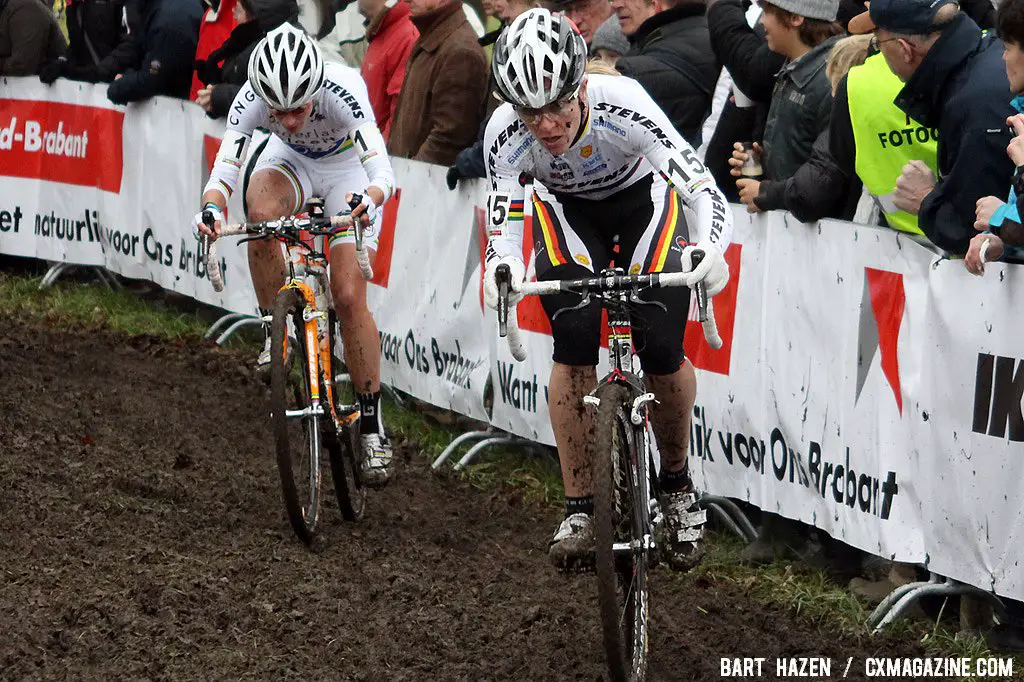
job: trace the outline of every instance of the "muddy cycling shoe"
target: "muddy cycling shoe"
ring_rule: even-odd
[[[665,519],[659,530],[660,542],[663,548],[662,559],[675,571],[688,571],[697,566],[703,557],[703,549],[700,544],[704,537],[704,529],[707,519],[707,511],[701,508],[694,492],[664,493],[659,500]]]
[[[553,565],[558,569],[564,571],[576,571],[587,570],[593,566],[595,541],[594,524],[592,517],[583,513],[576,513],[565,518],[561,523],[549,544],[549,557]]]
[[[375,433],[360,435],[361,458],[360,463],[360,472],[363,483],[372,488],[380,488],[386,485],[390,477],[390,468],[392,460],[392,450],[389,440],[384,436]]]
[[[271,358],[271,338],[268,333],[266,337],[263,348],[257,358],[255,370],[258,377],[268,384],[270,383]],[[289,336],[287,345],[285,362],[286,366],[290,365],[293,354],[293,344],[298,343],[293,336]]]

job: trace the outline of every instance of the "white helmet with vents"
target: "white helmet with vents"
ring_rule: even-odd
[[[546,9],[534,8],[520,15],[501,34],[495,44],[492,62],[492,71],[498,92],[504,100],[521,107],[540,108],[555,101],[574,95],[579,91],[585,74],[587,48],[584,40],[570,20],[560,13],[553,13]]]
[[[324,66],[320,49],[314,40],[302,30],[287,22],[271,31],[256,45],[250,58],[248,68],[248,80],[256,94],[272,108],[281,111],[293,110],[306,104],[319,92],[324,80]]]

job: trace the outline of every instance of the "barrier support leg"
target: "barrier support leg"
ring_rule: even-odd
[[[914,583],[898,588],[884,600],[874,611],[868,621],[868,626],[873,626],[871,634],[877,634],[887,625],[895,621],[915,601],[927,595],[948,596],[963,596],[967,595],[985,600],[991,603],[996,614],[1001,618],[1005,618],[1005,608],[1001,600],[993,594],[973,586],[940,576],[932,572],[929,581]]]
[[[70,264],[62,262],[52,264],[40,282],[39,289],[44,290],[52,286],[57,279],[65,272],[72,267]]]
[[[479,452],[488,447],[496,445],[504,445],[513,444],[523,441],[519,438],[514,436],[497,436],[484,439],[470,448],[457,464],[452,468],[457,471],[464,469]]]
[[[238,313],[232,312],[224,314],[211,324],[205,333],[204,338],[212,338],[220,328],[225,326],[230,323],[244,318],[251,317],[251,315],[244,313]]]
[[[435,471],[439,470],[442,465],[454,452],[460,445],[471,440],[478,439],[485,439],[494,435],[494,430],[489,430],[485,431],[472,431],[464,433],[455,438],[435,460],[430,467]]]
[[[750,520],[734,502],[728,498],[704,494],[700,497],[701,501],[708,505],[713,505],[718,508],[716,511],[730,529],[737,533],[740,537],[748,542],[753,542],[757,536],[757,532]]]
[[[245,315],[242,319],[238,319],[231,324],[216,340],[217,345],[222,345],[230,336],[243,327],[248,326],[262,326],[264,323],[261,317],[249,315]]]
[[[729,514],[721,507],[715,503],[704,501],[706,508],[712,512],[730,530],[742,539],[746,540],[746,537],[742,530]]]

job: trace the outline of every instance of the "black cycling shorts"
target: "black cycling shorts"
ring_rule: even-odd
[[[538,280],[589,278],[612,262],[631,274],[681,271],[680,256],[689,239],[680,197],[660,178],[653,175],[605,199],[595,200],[546,193],[533,195],[533,235]],[[654,306],[640,306],[632,315],[633,344],[645,372],[656,375],[667,375],[676,372],[684,361],[683,340],[690,300],[690,288],[677,287],[645,291],[640,298],[663,303],[665,312]],[[565,293],[541,297],[553,330],[555,362],[573,366],[597,366],[599,359],[602,308],[596,301],[579,310],[563,312],[554,320],[555,312],[578,305],[580,298],[577,294]],[[618,254],[614,253],[616,235],[618,239]]]

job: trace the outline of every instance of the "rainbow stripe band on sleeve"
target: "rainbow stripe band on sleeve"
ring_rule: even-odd
[[[524,200],[512,200],[509,207],[508,220],[511,221],[523,221],[524,217]]]

